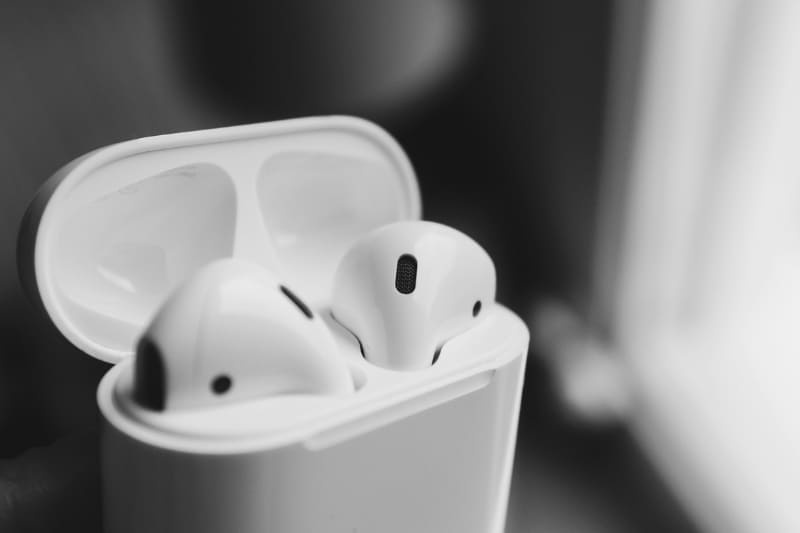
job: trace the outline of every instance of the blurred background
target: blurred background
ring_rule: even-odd
[[[654,344],[642,332],[724,305],[713,298],[759,270],[760,264],[717,285],[715,274],[739,257],[735,234],[754,244],[775,228],[764,222],[752,236],[726,217],[743,213],[760,186],[742,176],[728,200],[704,204],[723,184],[705,177],[745,167],[752,177],[772,168],[778,184],[770,194],[785,197],[795,166],[774,164],[791,158],[791,122],[780,122],[795,85],[795,7],[755,7],[755,2],[713,2],[405,0],[269,1],[105,0],[32,0],[0,3],[0,456],[9,460],[96,426],[95,386],[108,367],[71,347],[22,295],[15,266],[16,233],[25,208],[38,187],[63,164],[97,147],[143,136],[319,114],[354,114],[377,122],[395,136],[408,153],[419,178],[425,218],[449,224],[473,236],[488,250],[498,267],[498,299],[530,321],[534,336],[526,379],[507,532],[693,533],[714,523],[685,502],[697,496],[680,488],[694,479],[659,451],[658,434],[673,434],[667,417],[649,417],[650,380],[636,376],[657,376],[660,366],[636,363]],[[677,258],[704,256],[696,277]],[[672,301],[683,294],[705,294],[702,306]],[[769,193],[751,219],[769,220]],[[786,149],[761,154],[748,141]],[[78,515],[75,524],[89,530],[95,518]],[[670,407],[685,412],[696,406],[685,400]],[[747,252],[763,259],[770,254],[754,245]],[[719,331],[729,331],[733,322],[713,321]],[[683,431],[696,435],[703,428],[686,423]],[[715,215],[699,223],[697,212]],[[732,463],[712,461],[722,471]],[[676,392],[665,385],[661,398]]]

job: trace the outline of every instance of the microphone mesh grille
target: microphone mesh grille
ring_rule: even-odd
[[[405,254],[399,257],[396,268],[395,285],[396,290],[402,294],[410,294],[415,290],[417,273],[417,260],[413,255]]]

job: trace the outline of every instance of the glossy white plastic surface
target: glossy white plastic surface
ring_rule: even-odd
[[[345,394],[353,392],[353,380],[328,328],[318,314],[311,312],[297,295],[280,282],[263,267],[237,259],[223,259],[204,266],[168,298],[144,333],[136,359],[140,391],[153,391],[163,410],[194,409],[283,394]],[[148,372],[140,357],[148,357],[156,367],[154,373]],[[149,378],[153,383],[141,383]]]
[[[335,277],[331,307],[335,318],[360,340],[365,358],[380,366],[397,370],[419,370],[429,367],[446,341],[478,323],[494,303],[496,278],[493,262],[483,248],[465,234],[443,225],[424,221],[402,221],[376,229],[357,242],[342,259]],[[396,273],[400,257],[414,257],[414,287],[410,293],[401,293],[396,286]]]
[[[160,304],[173,289],[199,267],[220,258],[237,257],[268,267],[290,286],[301,287],[312,306],[328,301],[332,277],[342,253],[358,238],[370,230],[393,221],[418,218],[421,209],[415,175],[403,151],[389,135],[371,123],[348,117],[316,117],[139,139],[101,148],[67,165],[44,185],[28,210],[21,229],[18,260],[20,273],[28,294],[41,303],[56,326],[76,346],[95,357],[114,363],[131,354],[136,340]]]
[[[288,395],[220,406],[216,409],[155,412],[140,408],[131,399],[131,363],[119,364],[104,378],[97,397],[107,425],[103,446],[103,477],[106,529],[111,533],[191,531],[195,533],[278,531],[282,533],[376,531],[387,533],[423,532],[501,533],[504,526],[528,338],[524,324],[505,308],[496,304],[479,325],[446,344],[437,363],[425,372],[397,372],[383,369],[363,360],[351,335],[328,320],[340,345],[340,352],[361,383],[354,395]]]

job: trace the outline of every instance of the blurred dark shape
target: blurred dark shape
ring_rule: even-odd
[[[471,0],[360,0],[269,2],[234,1],[223,3],[203,1],[177,0],[173,5],[172,28],[176,35],[181,61],[186,65],[197,90],[217,105],[222,104],[228,111],[250,122],[255,116],[272,118],[337,112],[378,117],[420,112],[420,106],[430,94],[452,79],[465,62],[473,31],[473,8]]]
[[[31,448],[13,460],[0,460],[0,529],[5,533],[73,532],[92,533],[101,532],[100,495],[100,473],[98,439],[96,432],[81,432],[72,434],[47,447]]]
[[[537,357],[529,357],[527,374],[508,515],[506,533],[693,533],[697,531],[624,426],[610,425],[586,426],[564,415],[543,360]]]

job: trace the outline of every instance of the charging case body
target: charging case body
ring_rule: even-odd
[[[528,329],[517,316],[499,304],[490,305],[476,327],[446,342],[435,365],[422,371],[402,372],[379,368],[361,358],[357,341],[331,318],[328,309],[333,275],[340,258],[355,240],[383,224],[420,218],[420,201],[415,175],[403,151],[387,133],[369,122],[349,117],[316,117],[138,139],[96,150],[64,167],[43,186],[29,208],[21,229],[18,260],[24,286],[65,336],[87,354],[115,364],[99,385],[97,397],[103,419],[102,458],[104,522],[107,533],[211,532],[424,532],[499,533],[504,529],[528,341]],[[169,293],[201,266],[229,256],[262,265],[297,291],[328,322],[344,358],[352,374],[356,393],[343,396],[288,395],[193,411],[153,412],[132,402],[132,356],[136,341]]]

